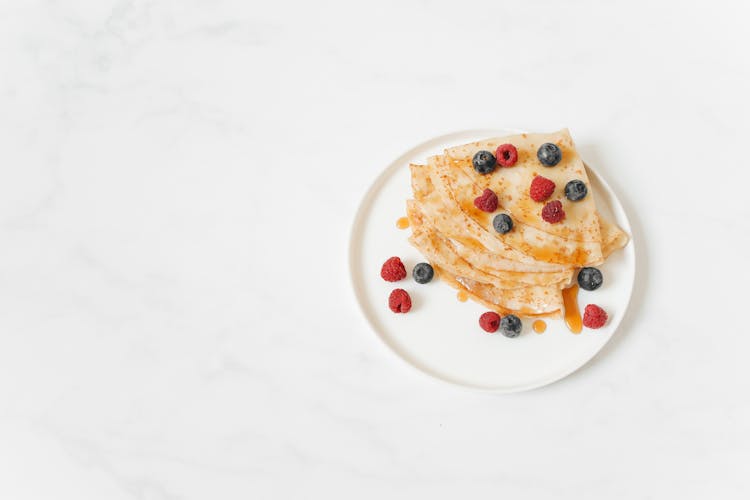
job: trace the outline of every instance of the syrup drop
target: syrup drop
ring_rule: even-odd
[[[545,331],[547,326],[545,321],[541,320],[535,320],[532,325],[533,330],[538,334],[541,334]]]

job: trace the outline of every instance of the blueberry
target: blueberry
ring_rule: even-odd
[[[556,166],[560,161],[562,157],[562,153],[559,147],[552,143],[545,143],[540,146],[537,153],[537,157],[542,164],[548,167]]]
[[[505,316],[501,318],[500,327],[502,332],[506,337],[513,338],[519,336],[521,332],[522,328],[522,323],[520,319],[516,316],[511,314]]]
[[[423,262],[415,265],[412,272],[414,280],[418,283],[423,284],[429,283],[433,279],[434,275],[434,270],[432,266],[428,263]]]
[[[584,267],[579,271],[577,279],[579,286],[585,290],[592,291],[597,289],[603,284],[603,277],[601,271],[593,267]]]
[[[584,182],[577,180],[572,180],[566,184],[565,189],[565,194],[568,199],[572,201],[578,201],[584,198],[587,194],[587,188]]]
[[[472,160],[473,168],[479,173],[483,175],[488,174],[494,171],[496,166],[496,158],[490,151],[482,150],[477,152],[474,156]]]
[[[495,216],[493,220],[493,226],[496,231],[501,234],[505,234],[513,229],[513,222],[511,218],[506,214],[501,213]]]

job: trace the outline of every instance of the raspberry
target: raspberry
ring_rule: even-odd
[[[389,308],[395,313],[407,313],[411,308],[412,304],[411,299],[409,295],[405,290],[401,289],[394,289],[391,293],[389,297]]]
[[[474,205],[479,209],[486,212],[493,212],[497,210],[498,204],[498,197],[493,191],[489,189],[485,189],[482,194],[482,195],[474,199]]]
[[[479,320],[479,324],[482,329],[489,333],[493,333],[497,331],[499,327],[501,319],[500,315],[495,312],[485,312],[480,316]]]
[[[600,307],[594,304],[590,304],[585,307],[583,319],[583,323],[587,328],[596,329],[600,328],[606,323],[608,316],[606,312]]]
[[[406,272],[405,267],[399,257],[395,256],[385,261],[381,269],[381,277],[385,280],[391,282],[398,281],[406,277]]]
[[[497,147],[496,154],[497,163],[504,167],[510,167],[514,165],[517,161],[518,157],[518,153],[516,147],[511,144],[503,144]]]
[[[562,207],[562,203],[558,200],[556,200],[546,204],[541,211],[541,215],[542,219],[549,223],[556,223],[562,221],[565,217],[565,213]]]
[[[540,175],[536,175],[533,179],[531,183],[529,192],[531,197],[534,201],[541,202],[549,198],[555,190],[555,183],[552,181]]]

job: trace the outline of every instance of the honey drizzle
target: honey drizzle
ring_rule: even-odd
[[[405,229],[409,227],[410,225],[409,219],[406,217],[402,217],[397,220],[396,224],[397,228],[401,229]]]
[[[579,334],[582,330],[582,320],[577,301],[577,297],[579,288],[577,284],[574,285],[562,291],[564,304],[565,314],[564,318],[567,326],[572,333]]]
[[[545,332],[547,326],[545,321],[538,319],[533,322],[532,327],[534,331],[538,334],[541,334]]]
[[[464,290],[459,290],[457,294],[457,299],[461,302],[466,302],[468,299],[468,293]]]

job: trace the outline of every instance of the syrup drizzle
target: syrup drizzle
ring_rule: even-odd
[[[579,288],[577,284],[575,284],[569,288],[563,290],[563,297],[565,313],[564,319],[567,326],[572,333],[579,334],[582,330],[582,318],[578,306],[577,297]]]
[[[457,297],[458,301],[462,302],[466,302],[468,299],[468,293],[464,290],[460,290],[459,292],[458,290]]]
[[[396,224],[397,228],[401,229],[405,229],[409,227],[410,225],[409,219],[406,217],[402,217],[397,220]]]

